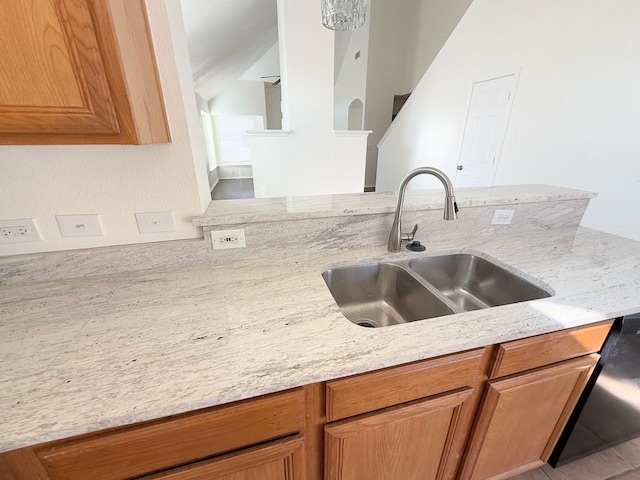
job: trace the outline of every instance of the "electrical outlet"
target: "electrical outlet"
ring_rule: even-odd
[[[103,233],[99,215],[95,214],[82,214],[78,215],[57,215],[56,218],[62,237],[77,237],[98,236],[102,236]]]
[[[42,240],[36,227],[33,219],[16,219],[14,220],[4,220],[0,221],[0,244],[19,243],[38,241]]]
[[[227,230],[211,231],[211,236],[213,249],[223,249],[244,248],[246,245],[244,229],[236,229],[234,230]]]
[[[140,234],[155,233],[175,232],[176,230],[173,217],[173,211],[166,211],[164,212],[153,212],[135,213],[135,216]]]
[[[512,220],[515,210],[495,210],[492,220],[491,225],[504,225],[511,224]]]

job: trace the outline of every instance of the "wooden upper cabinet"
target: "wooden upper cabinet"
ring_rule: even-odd
[[[0,139],[0,144],[129,144],[160,143],[170,141],[165,112],[143,0],[0,0]]]

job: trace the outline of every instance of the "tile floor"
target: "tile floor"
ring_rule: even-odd
[[[627,442],[578,460],[555,469],[547,465],[516,477],[511,480],[640,480],[640,437]]]

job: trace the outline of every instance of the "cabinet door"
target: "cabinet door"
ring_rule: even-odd
[[[544,464],[548,458],[598,359],[598,355],[590,355],[526,373],[488,382],[477,423],[468,450],[460,478],[467,480],[505,479]]]
[[[457,392],[365,415],[325,426],[325,479],[330,480],[421,480],[449,478],[458,466],[448,461],[452,449],[461,448],[467,433],[458,427],[464,402],[469,399],[473,390],[469,388]]]
[[[198,463],[178,469],[148,477],[144,477],[144,480],[298,480],[305,480],[305,465],[303,455],[303,439],[300,435],[293,438],[276,441],[250,449],[245,450],[218,458]]]
[[[0,31],[0,86],[0,133],[117,133],[119,128],[89,9],[87,3],[67,0],[32,0],[28,1],[0,0],[0,9],[3,27]]]
[[[166,142],[170,140],[152,44],[148,29],[145,6],[143,0],[0,0],[0,144],[71,144],[114,143],[133,144]]]

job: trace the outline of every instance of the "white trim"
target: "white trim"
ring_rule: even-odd
[[[219,182],[220,178],[219,177],[219,173],[217,169],[217,165],[216,167],[208,172],[208,179],[210,186],[210,192],[212,191]],[[212,185],[212,178],[215,178],[215,181]]]
[[[218,166],[219,180],[240,179],[253,178],[253,167],[250,165],[238,163],[234,163],[236,164],[222,165]],[[230,173],[235,170],[236,174]]]
[[[368,130],[334,130],[333,132],[336,137],[369,137],[367,136],[373,132],[374,131]]]
[[[265,137],[285,137],[290,135],[293,131],[285,130],[268,130],[246,130],[246,134],[250,136]]]

